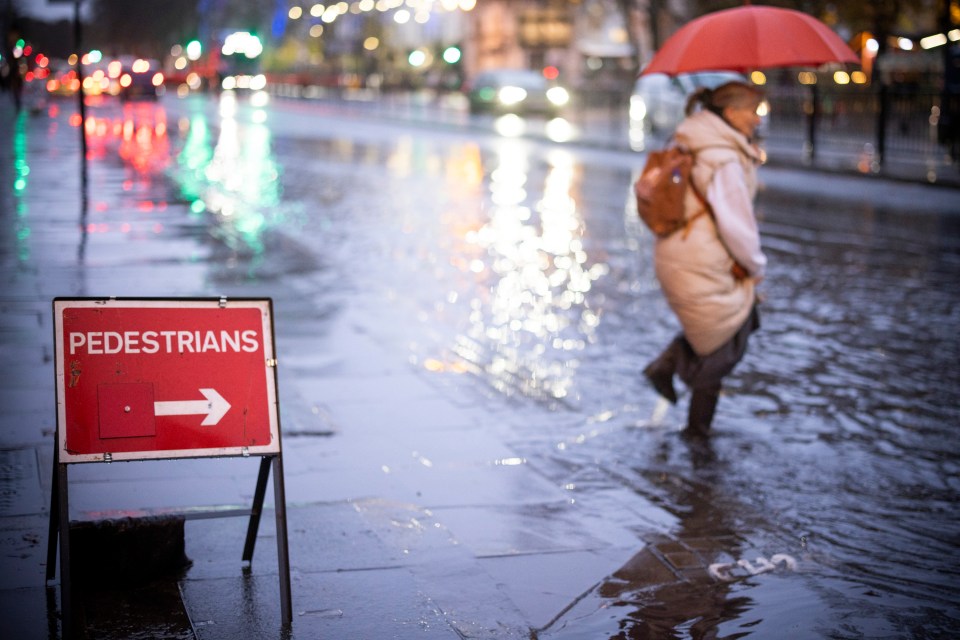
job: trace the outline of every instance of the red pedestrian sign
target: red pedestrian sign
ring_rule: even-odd
[[[46,574],[48,582],[54,578],[58,543],[60,549],[61,611],[66,637],[80,621],[73,615],[70,551],[70,522],[68,468],[71,463],[225,456],[257,456],[262,459],[251,510],[242,512],[250,517],[242,560],[251,563],[270,470],[274,470],[273,478],[282,620],[288,626],[292,620],[286,519],[271,301],[267,299],[212,299],[57,298],[53,300],[57,413],[57,446],[55,450]],[[216,515],[231,515],[221,509]]]
[[[59,458],[61,463],[146,459],[276,454],[280,451],[271,301],[265,300],[188,299],[184,300],[136,299],[57,299],[54,303]]]

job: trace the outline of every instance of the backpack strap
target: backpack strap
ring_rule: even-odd
[[[682,239],[686,239],[689,235],[692,223],[698,218],[704,215],[712,215],[712,211],[707,203],[705,208],[701,209],[695,214],[685,219],[683,228]]]
[[[707,200],[697,186],[693,176],[692,167],[689,182],[689,186],[691,191],[701,205],[701,209],[693,215],[686,218],[684,223],[682,237],[684,240],[688,237],[693,222],[698,218],[704,215],[713,215],[712,208]],[[677,145],[689,152],[693,157],[693,161],[692,165],[696,166],[697,158],[697,153],[703,148],[695,150],[682,144]]]

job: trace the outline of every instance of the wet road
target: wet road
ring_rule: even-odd
[[[641,160],[637,155],[489,134],[444,123],[415,126],[329,105],[281,101],[265,107],[199,99],[132,106],[126,120],[153,123],[120,152],[128,164],[167,175],[170,198],[193,203],[193,221],[209,221],[225,278],[238,285],[304,275],[329,314],[350,304],[378,320],[384,335],[408,342],[411,362],[428,369],[461,372],[475,382],[476,394],[506,396],[532,427],[515,431],[511,445],[534,468],[598,514],[619,491],[637,492],[671,515],[638,534],[637,554],[539,630],[541,638],[753,637],[951,637],[960,626],[959,448],[955,434],[960,417],[960,196],[954,191],[766,167],[758,207],[770,264],[761,311],[763,328],[724,391],[710,444],[692,447],[677,437],[686,401],[664,413],[638,372],[677,329],[653,278],[651,241],[631,209],[627,188]],[[104,124],[124,120],[103,107]],[[691,570],[710,565],[711,576]]]

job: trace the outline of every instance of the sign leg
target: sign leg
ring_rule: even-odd
[[[51,496],[49,518],[48,543],[46,571],[46,582],[51,582],[56,577],[57,539],[60,524],[59,515],[59,464],[57,447],[55,447],[51,485]]]
[[[273,458],[276,525],[276,532],[278,551],[278,570],[280,583],[281,607],[282,621],[284,625],[292,624],[292,611],[287,528],[285,502],[285,494],[282,463],[282,456],[279,454]]]
[[[71,581],[70,526],[68,503],[68,473],[66,464],[58,464],[57,480],[58,488],[58,510],[60,557],[61,615],[64,638],[74,637],[77,626],[73,607]]]
[[[261,459],[259,474],[255,491],[251,513],[242,559],[246,563],[252,563],[253,554],[266,491],[266,487],[270,471],[271,456],[263,456]]]

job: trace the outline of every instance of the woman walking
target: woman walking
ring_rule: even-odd
[[[657,241],[655,249],[655,272],[668,302],[683,330],[643,372],[657,391],[672,403],[678,402],[672,376],[677,375],[692,391],[685,434],[701,438],[709,433],[724,377],[730,373],[745,353],[749,335],[759,327],[755,287],[763,278],[766,265],[753,206],[757,188],[757,168],[763,156],[752,140],[760,120],[758,109],[764,97],[756,87],[740,82],[730,82],[716,88],[700,90],[689,98],[686,119],[677,127],[675,141],[696,154],[691,176],[693,191],[686,198],[685,216],[688,224],[681,230]]]

